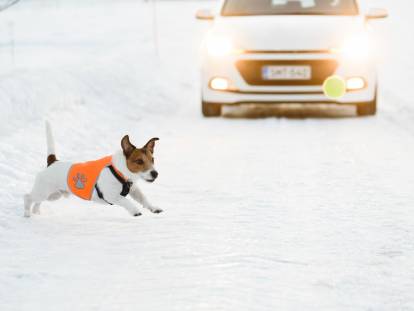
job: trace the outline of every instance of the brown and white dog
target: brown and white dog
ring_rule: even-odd
[[[30,217],[31,213],[40,214],[40,205],[44,200],[53,201],[70,194],[76,195],[84,199],[106,204],[123,206],[132,216],[141,216],[137,205],[133,201],[137,202],[154,213],[161,213],[162,210],[150,204],[135,183],[140,178],[148,182],[153,182],[159,176],[154,167],[154,157],[153,157],[155,142],[159,138],[152,138],[143,148],[136,148],[130,141],[128,135],[124,136],[121,142],[122,149],[110,156],[99,160],[82,163],[63,162],[56,159],[54,142],[50,124],[46,122],[47,147],[48,153],[47,161],[48,167],[37,174],[32,191],[24,196],[24,217]],[[128,194],[133,200],[129,199]]]

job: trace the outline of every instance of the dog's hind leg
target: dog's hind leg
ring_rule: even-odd
[[[24,217],[30,217],[31,215],[31,206],[33,202],[31,197],[30,194],[26,194],[24,197]]]
[[[25,217],[30,217],[31,213],[40,214],[40,206],[41,202],[46,201],[53,191],[53,187],[50,187],[44,180],[43,176],[39,173],[36,177],[34,185],[32,190],[30,194],[25,195],[24,199],[25,201]],[[34,203],[33,209],[32,211],[31,207]]]
[[[39,202],[35,203],[32,209],[32,213],[38,215],[40,215],[40,207],[41,203],[37,203]]]

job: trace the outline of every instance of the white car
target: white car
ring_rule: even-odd
[[[202,113],[208,117],[221,115],[222,105],[239,105],[253,103],[265,104],[290,103],[318,103],[356,105],[358,115],[372,115],[376,114],[377,82],[375,61],[371,54],[372,50],[368,24],[368,20],[387,17],[386,9],[372,9],[363,14],[358,0],[222,0],[217,11],[201,10],[197,12],[196,18],[212,21],[212,25],[204,41],[202,51]],[[345,96],[333,99],[325,94],[323,86],[326,79],[333,76],[340,76],[346,88]]]

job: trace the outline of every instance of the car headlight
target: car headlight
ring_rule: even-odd
[[[224,56],[230,54],[233,50],[233,45],[232,41],[228,38],[224,36],[209,35],[206,39],[205,45],[207,50],[208,54],[212,56],[219,57]]]
[[[365,33],[361,33],[363,34],[358,34],[353,36],[346,39],[343,44],[339,51],[344,58],[350,60],[358,61],[362,61],[367,60],[370,56],[371,48],[369,35]]]

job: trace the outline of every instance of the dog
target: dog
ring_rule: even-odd
[[[128,134],[121,139],[121,149],[110,156],[94,161],[82,163],[75,163],[58,161],[55,151],[55,146],[50,123],[46,121],[47,157],[47,168],[37,174],[32,191],[24,196],[24,216],[29,218],[32,214],[40,214],[40,204],[45,201],[55,201],[63,196],[67,197],[72,194],[83,199],[109,205],[117,205],[126,209],[130,215],[136,217],[142,215],[135,201],[153,213],[161,213],[162,209],[152,206],[136,184],[137,180],[142,179],[148,182],[153,182],[158,178],[158,173],[154,167],[154,151],[155,143],[159,138],[152,138],[141,148],[137,148],[131,143]]]

